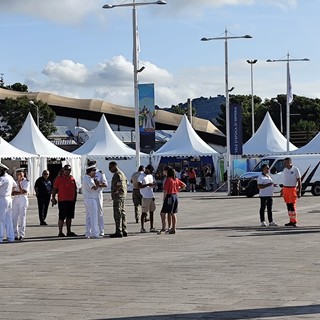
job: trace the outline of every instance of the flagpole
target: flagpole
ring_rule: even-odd
[[[286,145],[286,149],[287,153],[289,153],[290,147],[290,96],[289,98],[291,86],[290,81],[289,59],[289,54],[288,52],[287,59],[287,88],[286,107],[286,139],[287,137]]]
[[[311,61],[307,58],[300,59],[294,58],[290,58],[290,56],[288,52],[286,59],[268,59],[267,62],[286,62],[287,64],[287,89],[286,110],[286,137],[287,141],[286,152],[289,153],[290,149],[290,104],[292,103],[293,99],[293,95],[292,91],[290,75],[289,64],[290,61]]]

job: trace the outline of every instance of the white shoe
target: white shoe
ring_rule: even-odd
[[[140,233],[146,233],[146,230],[143,228],[141,228]]]
[[[100,236],[104,237],[103,236],[105,235],[104,232],[100,232],[99,235]]]
[[[265,221],[262,221],[261,223],[261,227],[266,227],[267,225]]]
[[[273,221],[269,223],[269,226],[278,226],[278,224]]]

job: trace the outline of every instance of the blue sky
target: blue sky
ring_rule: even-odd
[[[229,40],[229,86],[235,88],[232,94],[251,94],[250,66],[246,59],[259,59],[254,66],[254,93],[262,98],[271,98],[286,92],[286,63],[266,63],[267,59],[284,59],[288,53],[295,58],[309,58],[311,62],[291,62],[290,67],[293,93],[313,98],[320,97],[319,23],[320,1],[316,0],[167,0],[167,5],[153,5],[137,7],[140,42],[140,66],[145,66],[145,70],[138,75],[140,83],[155,83],[155,100],[160,107],[166,107],[198,97],[209,97],[224,93],[224,44],[223,40],[206,42],[199,41],[203,36],[218,37],[228,28],[231,34],[238,36],[250,34],[252,39]],[[27,84],[30,91],[45,91],[76,98],[99,99],[125,106],[133,106],[132,27],[131,8],[101,9],[104,4],[119,4],[133,1],[115,0],[54,0],[12,0],[0,2],[1,49],[1,68],[6,86],[18,82]]]

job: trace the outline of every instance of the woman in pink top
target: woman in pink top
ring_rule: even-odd
[[[162,227],[161,232],[165,231],[166,224],[165,219],[167,214],[171,216],[172,223],[172,227],[167,232],[170,234],[175,234],[176,230],[176,225],[177,219],[176,214],[178,211],[178,199],[177,195],[180,190],[185,189],[186,184],[184,183],[175,176],[175,171],[173,168],[169,167],[167,172],[167,176],[166,180],[164,184],[164,197],[163,206],[161,212]]]

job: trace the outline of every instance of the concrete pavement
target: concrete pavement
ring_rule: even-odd
[[[127,202],[127,212],[129,237],[120,239],[86,239],[80,236],[76,238],[57,238],[57,207],[50,208],[47,227],[39,227],[38,222],[35,197],[31,197],[27,220],[26,238],[24,242],[14,243],[3,243],[0,247],[0,319],[71,319],[132,319],[156,320],[179,319],[320,319],[320,198],[307,195],[298,201],[299,228],[282,227],[288,220],[283,200],[279,197],[274,197],[274,219],[281,227],[259,228],[259,198],[228,197],[221,193],[180,193],[180,212],[178,216],[178,230],[176,235],[139,234],[140,226],[135,223],[130,193]],[[85,215],[81,194],[77,206],[73,231],[84,235]],[[114,233],[110,194],[105,194],[106,233]],[[160,212],[162,194],[157,193],[156,227],[160,228]]]

